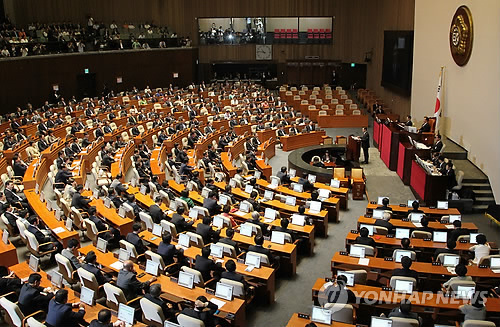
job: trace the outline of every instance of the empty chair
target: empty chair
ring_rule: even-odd
[[[160,223],[163,230],[166,231],[170,232],[172,238],[176,239],[177,237],[177,232],[176,228],[174,224],[165,220],[162,220],[161,223]]]
[[[350,273],[354,275],[354,283],[357,284],[366,284],[367,280],[367,271],[363,269],[358,269],[360,270],[349,270],[344,272],[349,273]]]
[[[66,281],[70,284],[76,284],[78,280],[76,274],[77,276],[76,271],[73,270],[73,267],[69,259],[58,253],[56,254],[55,255],[55,259],[58,265],[58,270]]]
[[[491,260],[491,258],[500,258],[500,255],[498,254],[494,255],[489,255],[481,257],[481,258],[478,263],[478,267],[480,265],[488,265],[489,267]]]
[[[6,314],[4,314],[5,322],[10,326],[17,327],[26,326],[26,322],[29,317],[33,317],[37,315],[42,315],[45,313],[40,310],[28,316],[26,316],[22,313],[17,304],[10,301],[5,297],[0,297],[0,306],[5,310]]]
[[[28,317],[26,321],[26,326],[31,327],[45,327],[46,325],[38,321],[33,317]]]
[[[383,235],[387,235],[388,233],[388,228],[380,226],[373,226],[374,228],[374,233],[376,234]]]
[[[90,289],[94,291],[94,299],[97,299],[102,297],[104,293],[103,292],[103,287],[100,287],[98,283],[94,274],[82,268],[78,268],[77,272],[80,282],[81,285]]]
[[[140,212],[139,215],[139,217],[143,225],[147,230],[152,231],[153,229],[153,221],[150,215],[144,212]]]
[[[326,116],[327,115],[327,111],[325,110],[320,110],[318,113],[319,116]]]
[[[324,307],[326,308],[324,309],[330,309],[332,313],[331,317],[332,321],[345,323],[348,324],[353,324],[355,320],[355,312],[354,308],[351,304],[333,303],[326,303]]]
[[[458,291],[458,287],[476,287],[476,283],[474,281],[464,280],[451,280],[448,285],[447,290],[453,294],[454,293]]]
[[[465,322],[464,320],[462,327],[495,327],[496,325],[495,323],[490,321],[472,320],[466,320]]]
[[[39,258],[52,253],[57,250],[53,248],[53,244],[52,242],[48,242],[43,244],[39,244],[37,239],[36,238],[32,233],[25,229],[24,233],[28,242],[27,241],[27,246],[30,252],[35,256]]]
[[[162,271],[165,270],[166,266],[163,260],[162,256],[149,250],[148,249],[145,253],[145,255],[146,259],[150,260],[159,264],[159,267]]]
[[[223,255],[226,256],[233,258],[236,258],[236,249],[231,245],[219,242],[215,244],[222,247],[223,247]]]
[[[418,327],[420,326],[420,322],[418,320],[414,319],[397,317],[392,317],[390,318],[392,321],[392,327]]]
[[[396,287],[396,282],[398,281],[413,282],[414,287],[416,284],[417,286],[417,282],[415,278],[402,276],[392,276],[390,280],[390,288],[391,286],[394,290]]]
[[[124,240],[119,240],[120,248],[127,250],[130,254],[131,259],[136,259],[136,260],[140,257],[145,255],[143,254],[139,255],[134,245]]]
[[[249,254],[255,255],[260,257],[260,261],[261,265],[268,266],[270,266],[270,264],[268,256],[264,254],[256,252],[250,251],[249,250],[246,254],[248,255]]]
[[[352,115],[361,115],[361,111],[357,109],[355,109],[354,111],[353,109]]]
[[[199,248],[203,248],[205,246],[202,238],[201,235],[197,234],[193,232],[186,232],[186,233],[190,238],[190,244],[194,246]]]
[[[432,239],[432,233],[423,231],[419,231],[415,230],[411,232],[411,238],[424,239]]]
[[[155,303],[143,297],[140,301],[140,305],[142,313],[143,322],[149,326],[163,327],[165,319],[162,308]]]
[[[344,115],[344,110],[342,109],[336,109],[335,111],[335,115]]]
[[[212,279],[208,281],[204,281],[202,274],[197,270],[186,266],[182,266],[184,267],[181,267],[181,271],[194,275],[194,283],[195,285],[203,288],[207,285],[216,280],[214,279]]]
[[[238,298],[245,299],[246,292],[245,291],[243,283],[228,279],[224,278],[221,278],[220,281],[221,283],[233,286],[233,296]]]
[[[104,289],[106,296],[106,306],[110,309],[116,311],[118,310],[118,307],[120,303],[122,303],[128,305],[141,299],[141,297],[137,297],[129,301],[127,301],[123,291],[118,287],[109,283],[105,283],[104,285]]]

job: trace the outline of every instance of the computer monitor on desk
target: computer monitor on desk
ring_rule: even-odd
[[[392,327],[393,322],[392,321],[391,319],[387,318],[377,317],[373,316],[372,318],[371,316],[371,322],[370,327]]]
[[[330,325],[331,323],[331,312],[328,310],[321,307],[315,306],[313,306],[312,311],[311,317],[311,321],[324,324]]]

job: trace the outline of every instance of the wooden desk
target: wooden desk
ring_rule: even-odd
[[[257,137],[261,143],[263,143],[271,138],[276,138],[276,130],[278,129],[266,129],[264,130],[256,131]]]
[[[440,219],[442,216],[449,215],[460,215],[459,209],[454,208],[450,208],[446,210],[436,208],[432,209],[428,207],[420,207],[419,209],[423,211],[425,215],[429,216],[431,218],[436,218]],[[402,207],[398,205],[389,205],[393,212],[393,218],[396,216],[403,216],[405,219],[408,215],[408,212],[414,208],[406,206]],[[366,212],[370,214],[379,206],[376,204],[368,203]]]
[[[323,139],[322,137],[326,135],[326,131],[315,131],[308,133],[300,133],[296,135],[290,136],[284,136],[280,138],[283,147],[283,151],[289,151],[313,145],[320,145]]]
[[[448,181],[449,177],[445,176],[431,175],[414,160],[412,162],[411,170],[410,187],[413,193],[421,200],[425,201],[429,205],[434,205],[438,202],[436,201],[445,199],[446,191],[448,185]]]
[[[399,219],[391,219],[390,221],[394,227],[399,228],[408,228],[411,230],[417,229],[414,224],[410,221],[403,221]],[[443,224],[439,222],[435,221],[430,221],[428,227],[437,230],[448,231],[449,229],[445,226],[449,224]],[[358,223],[357,225],[359,230],[360,224],[374,225],[377,219],[373,218],[368,218],[363,216],[359,216]],[[477,226],[473,223],[462,222],[462,228],[470,230],[472,232],[477,232],[478,230]]]
[[[118,215],[117,209],[112,208],[107,208],[104,203],[102,199],[94,199],[88,204],[91,206],[96,206],[96,214],[104,218],[115,227],[120,230],[120,235],[125,236],[132,231],[134,221],[129,218],[123,218]],[[86,191],[81,194],[90,197],[92,195],[91,191]]]
[[[325,189],[330,190],[330,192],[340,199],[340,208],[343,209],[347,210],[348,208],[348,197],[349,189],[345,187],[336,188],[325,184],[326,183],[315,182],[313,186],[318,189]],[[299,177],[293,177],[295,178],[291,178],[291,181],[298,183]]]
[[[303,327],[312,322],[312,320],[308,319],[299,318],[297,313],[294,313],[290,320],[288,322],[286,326],[287,327]],[[349,324],[338,322],[331,322],[331,324],[324,324],[316,322],[315,321],[315,325],[318,327],[355,327],[356,325]]]
[[[318,114],[318,123],[319,127],[324,128],[332,128],[355,127],[359,127],[359,128],[368,126],[368,115],[333,115],[319,116]],[[344,108],[344,112],[346,111]]]
[[[3,236],[3,230],[0,230],[0,261],[1,265],[8,267],[12,266],[13,265],[18,264],[18,258],[17,254],[16,249],[13,244],[9,241],[9,244],[6,244],[2,241],[1,240]]]
[[[412,167],[412,163],[416,154],[420,157],[428,157],[430,153],[430,149],[418,149],[414,146],[409,143],[409,140],[400,140],[399,144],[399,148],[397,164],[397,173],[405,185],[410,185]]]
[[[52,233],[63,245],[66,248],[69,240],[73,238],[79,241],[79,235],[77,231],[69,231],[66,229],[64,221],[60,221],[56,219],[54,212],[48,210],[45,203],[41,202],[38,194],[35,193],[34,190],[25,190],[24,193],[28,202],[33,210],[36,214],[52,232]],[[56,234],[54,231],[57,228],[62,228],[64,231]]]

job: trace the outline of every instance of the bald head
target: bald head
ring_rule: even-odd
[[[130,260],[126,260],[123,264],[124,269],[128,271],[132,271],[134,266],[133,262]]]

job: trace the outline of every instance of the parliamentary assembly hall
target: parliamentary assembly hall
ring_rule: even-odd
[[[500,327],[500,106],[500,38],[500,0],[141,0],[0,0],[0,326],[31,327],[133,327]]]

